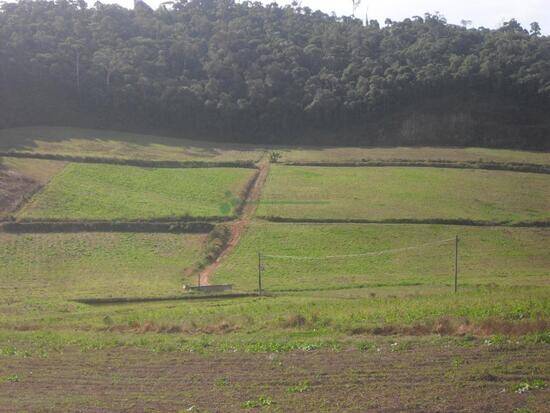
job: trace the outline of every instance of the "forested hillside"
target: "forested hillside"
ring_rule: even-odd
[[[191,133],[213,139],[287,143],[348,144],[419,144],[548,147],[550,132],[550,38],[541,35],[538,23],[525,30],[514,19],[497,30],[467,28],[449,24],[440,15],[415,16],[400,22],[365,22],[349,17],[340,18],[296,6],[282,7],[251,2],[238,3],[233,0],[182,0],[154,11],[139,3],[135,10],[98,3],[89,8],[83,0],[34,1],[25,0],[0,6],[0,127],[47,124],[157,130],[173,134]]]

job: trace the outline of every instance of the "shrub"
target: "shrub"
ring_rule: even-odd
[[[281,153],[276,151],[272,151],[269,155],[269,159],[271,163],[278,163],[282,157],[282,155]]]

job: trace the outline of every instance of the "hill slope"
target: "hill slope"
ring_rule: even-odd
[[[549,123],[547,116],[550,94],[550,41],[534,24],[529,32],[512,19],[497,30],[471,29],[448,24],[442,16],[428,14],[399,22],[369,22],[368,26],[351,17],[339,18],[305,8],[223,0],[193,0],[176,3],[172,8],[126,10],[117,5],[98,4],[88,9],[83,2],[27,2],[3,4],[0,16],[0,44],[0,127],[62,122],[69,118],[74,126],[97,126],[130,129],[143,127],[177,133],[192,131],[226,141],[245,140],[257,142],[367,144],[424,143],[529,147],[538,148],[548,147]]]

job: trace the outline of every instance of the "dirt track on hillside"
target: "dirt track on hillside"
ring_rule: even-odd
[[[225,259],[236,247],[254,215],[260,199],[262,189],[269,173],[269,161],[265,160],[259,164],[259,172],[251,189],[244,200],[243,208],[238,219],[230,224],[231,232],[231,237],[225,249],[214,262],[201,271],[200,276],[200,281],[201,285],[210,285],[210,279],[217,269]]]
[[[546,347],[500,350],[481,345],[474,347],[430,346],[398,351],[388,349],[363,351],[351,350],[337,352],[329,351],[297,352],[276,354],[230,353],[203,355],[191,353],[157,353],[133,349],[102,350],[83,353],[76,349],[49,354],[47,358],[21,358],[3,357],[0,364],[0,378],[17,376],[17,380],[0,380],[0,412],[37,411],[124,412],[227,412],[250,411],[309,412],[510,412],[525,407],[541,413],[550,402],[550,389],[532,390],[520,395],[513,387],[523,381],[536,378],[548,382],[550,349]],[[262,408],[253,408],[258,403],[267,404]]]

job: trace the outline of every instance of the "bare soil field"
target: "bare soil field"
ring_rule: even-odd
[[[54,174],[58,172],[64,167],[64,163],[52,161],[22,160],[4,159],[0,157],[0,219],[13,212],[17,209],[28,196],[36,192],[45,185]]]
[[[0,166],[0,217],[15,210],[27,193],[31,193],[37,190],[40,186],[37,182],[32,180],[21,174]]]
[[[44,358],[2,358],[0,368],[0,410],[4,412],[39,411],[118,412],[226,412],[249,411],[298,412],[400,412],[543,412],[550,401],[550,390],[533,386],[523,392],[521,383],[541,382],[549,379],[550,347],[497,348],[481,343],[466,346],[425,344],[417,348],[400,349],[397,345],[383,345],[364,351],[358,350],[244,354],[238,353],[195,354],[191,353],[161,353],[153,355],[149,352],[129,349],[101,350],[83,353],[70,350]]]

